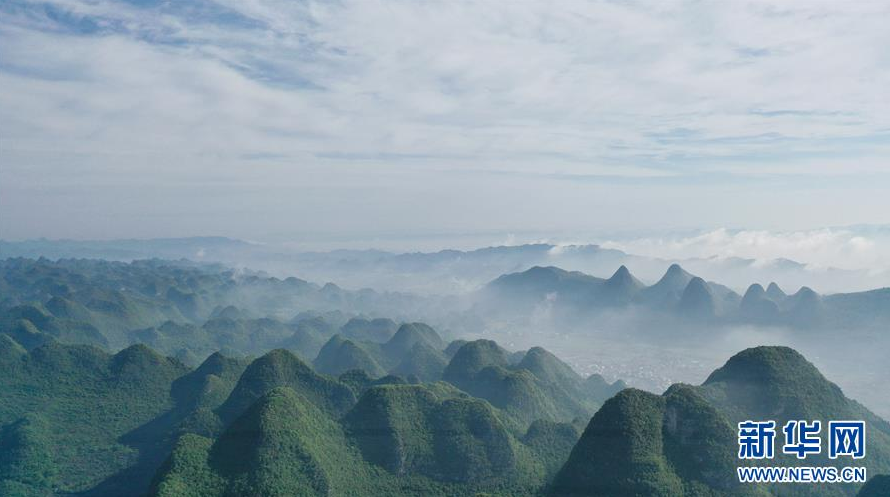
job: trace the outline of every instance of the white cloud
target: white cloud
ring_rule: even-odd
[[[808,265],[810,270],[817,271],[832,267],[853,270],[865,270],[876,273],[890,269],[890,231],[861,234],[857,228],[822,229],[786,232],[717,229],[698,234],[640,238],[606,241],[602,245],[608,248],[615,248],[635,254],[672,259],[695,258],[728,258],[732,257],[755,259],[758,266],[774,265],[776,259],[789,259]]]
[[[174,186],[220,183],[245,203],[283,184],[332,188],[331,202],[351,201],[354,190],[334,188],[341,183],[365,184],[372,169],[412,178],[397,195],[441,180],[441,174],[480,171],[573,179],[601,176],[664,182],[662,188],[693,187],[717,173],[725,185],[739,179],[873,175],[886,186],[890,102],[884,96],[890,80],[888,5],[878,2],[839,6],[823,2],[565,2],[545,3],[365,1],[327,2],[238,1],[164,2],[148,7],[104,0],[51,0],[47,2],[11,2],[0,9],[0,183],[8,210],[36,213],[32,191],[55,187],[71,196],[89,195],[101,210],[103,186],[154,185],[167,196],[177,196]],[[14,223],[16,236],[51,235],[49,220],[36,218]],[[560,181],[537,182],[545,199],[564,196]],[[298,196],[277,199],[282,209],[311,210]],[[488,227],[500,225],[510,209],[497,207],[487,221]],[[406,213],[403,228],[410,229],[430,213]],[[696,197],[685,191],[675,196],[694,212]],[[138,195],[127,196],[145,211],[153,205]],[[785,195],[784,185],[771,185],[773,196]],[[390,199],[394,204],[382,211],[406,211]],[[758,225],[758,217],[749,215],[746,224]]]

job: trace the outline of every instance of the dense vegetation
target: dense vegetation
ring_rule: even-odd
[[[794,350],[786,347],[757,347],[737,353],[721,368],[713,372],[701,387],[696,388],[699,393],[734,423],[750,419],[772,419],[781,427],[789,420],[830,420],[865,420],[867,427],[867,457],[856,463],[866,467],[871,475],[886,473],[890,463],[890,424],[874,414],[860,404],[845,397],[840,388],[826,379],[815,366]],[[789,495],[851,495],[856,487],[837,484],[825,489],[816,489],[803,485],[785,491]],[[801,462],[794,456],[777,454],[776,465],[832,465],[833,461],[824,453],[811,455]],[[822,447],[828,447],[827,429],[822,428]]]
[[[4,334],[0,351],[4,374],[0,382],[0,487],[5,495],[51,495],[58,492],[87,491],[91,495],[130,495],[149,491],[156,495],[473,495],[482,492],[500,495],[768,495],[771,489],[739,485],[735,479],[735,419],[787,412],[782,416],[827,419],[862,416],[869,424],[869,457],[864,461],[872,475],[888,471],[888,424],[849,399],[793,350],[777,347],[751,348],[733,357],[701,386],[675,385],[662,396],[627,388],[605,402],[590,421],[541,418],[525,426],[517,415],[446,381],[410,384],[395,375],[376,379],[354,369],[337,378],[319,373],[287,350],[275,350],[249,363],[214,353],[193,370],[138,345],[112,356],[92,347],[47,342],[29,351]],[[536,350],[511,366],[493,341],[463,343],[448,365],[451,377],[487,370],[495,362],[503,373],[528,375],[551,389],[570,379],[584,387],[544,350]],[[856,486],[783,486],[777,495],[853,495]],[[884,483],[878,479],[862,492],[874,492]],[[553,402],[551,391],[543,399]]]
[[[0,342],[0,422],[3,444],[25,445],[17,454],[11,447],[4,451],[4,479],[45,487],[79,491],[102,485],[111,494],[125,486],[146,484],[154,472],[154,465],[166,456],[163,438],[164,425],[173,420],[161,416],[174,407],[171,388],[174,381],[188,373],[188,369],[177,361],[159,355],[143,346],[133,346],[113,356],[91,346],[65,345],[50,341],[27,352],[7,337]],[[22,468],[31,468],[29,477],[22,477]]]
[[[625,389],[606,402],[592,419],[549,489],[553,496],[670,495],[854,495],[858,485],[778,484],[774,486],[739,485],[733,469],[738,465],[735,425],[748,419],[773,419],[781,426],[790,419],[819,420],[864,419],[868,427],[868,457],[856,463],[866,466],[871,475],[886,473],[890,463],[890,425],[854,401],[847,399],[838,387],[824,378],[815,367],[794,350],[784,347],[757,347],[740,352],[712,374],[702,386],[674,385],[661,396],[633,389]],[[801,460],[778,451],[769,465],[834,466],[825,453]],[[880,489],[882,479],[877,477],[870,487]]]
[[[153,260],[125,263],[91,260],[51,260],[42,259],[0,259],[0,329],[28,349],[49,338],[68,343],[88,344],[115,351],[136,343],[141,343],[190,365],[196,365],[213,352],[220,351],[230,356],[259,355],[275,348],[288,348],[310,361],[314,359],[322,345],[343,327],[344,337],[385,342],[395,324],[387,319],[364,319],[364,312],[384,312],[397,316],[416,305],[417,298],[399,294],[382,294],[369,290],[350,292],[331,284],[320,286],[292,277],[283,279],[211,265]]]
[[[869,480],[863,487],[857,495],[857,497],[878,497],[890,495],[890,475],[877,475]]]
[[[872,476],[890,472],[890,425],[842,393],[799,353],[785,347],[760,347],[739,352],[699,386],[674,385],[661,395],[625,388],[624,382],[609,383],[596,374],[585,379],[543,347],[511,354],[492,340],[447,342],[429,325],[338,312],[375,297],[302,282],[228,273],[222,269],[152,261],[133,264],[8,260],[3,263],[0,346],[0,496],[90,495],[229,496],[235,495],[378,496],[543,496],[685,495],[696,496],[799,495],[855,495],[860,485],[816,485],[754,486],[737,484],[735,422],[746,419],[865,419],[868,425],[868,457],[862,461]],[[695,279],[676,267],[661,286],[644,287],[625,270],[601,284],[619,301],[631,302],[641,294],[655,302],[689,302],[696,307],[720,295],[701,281],[685,292]],[[885,495],[887,478],[875,476],[860,495]],[[773,309],[759,301],[771,290],[753,289],[744,308]],[[569,274],[561,284],[583,287],[591,283],[584,275]],[[833,465],[828,459],[816,457],[805,463]],[[777,464],[802,464],[781,455]],[[282,309],[305,309],[289,318]]]

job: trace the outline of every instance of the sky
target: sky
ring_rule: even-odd
[[[639,2],[358,1],[332,2],[242,0],[149,1],[0,1],[0,239],[52,238],[94,239],[219,235],[254,240],[467,236],[476,233],[587,233],[591,234],[701,229],[682,247],[724,246],[720,232],[747,248],[759,246],[736,233],[762,233],[763,253],[779,255],[790,233],[820,234],[823,227],[890,223],[890,102],[886,90],[890,85],[890,2]],[[646,237],[622,247],[643,252],[678,248]],[[793,247],[806,254],[809,240]]]

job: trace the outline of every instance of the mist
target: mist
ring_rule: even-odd
[[[655,495],[776,493],[852,496],[859,484],[744,487],[736,470],[736,421],[770,419],[799,428],[798,457],[786,451],[772,463],[835,465],[835,453],[806,460],[804,421],[863,420],[869,424],[868,486],[890,484],[890,418],[890,123],[889,2],[637,1],[486,2],[199,0],[195,2],[43,0],[0,2],[0,447],[0,493],[113,496],[182,494],[445,495]]]
[[[446,340],[487,338],[514,352],[540,345],[558,356],[583,375],[600,374],[609,381],[623,380],[628,385],[659,393],[675,382],[698,384],[738,350],[761,345],[785,345],[800,351],[849,394],[883,415],[890,411],[884,387],[890,376],[885,360],[890,344],[884,331],[890,323],[886,291],[819,293],[787,284],[793,280],[819,287],[806,266],[785,264],[785,270],[754,262],[729,264],[725,259],[684,258],[678,263],[594,245],[513,245],[462,251],[395,253],[376,250],[284,251],[283,247],[215,238],[143,241],[71,242],[38,241],[0,244],[6,256],[50,257],[61,267],[88,267],[99,262],[63,258],[81,257],[129,260],[149,278],[157,271],[196,271],[202,276],[188,288],[164,289],[168,283],[151,283],[147,296],[174,303],[180,313],[154,321],[141,321],[148,331],[121,329],[125,334],[107,345],[116,349],[141,340],[195,362],[221,345],[231,355],[256,354],[289,344],[290,334],[308,323],[336,331],[352,319],[388,319],[396,323],[427,322]],[[168,337],[164,322],[189,323],[193,344]],[[255,336],[242,345],[217,340],[232,333]],[[833,275],[854,281],[859,272],[834,269]],[[323,333],[305,353],[311,361],[323,342]],[[783,285],[741,285],[742,277],[749,283],[779,281]],[[242,324],[225,324],[217,318],[227,316]],[[23,263],[21,259],[7,259],[13,268]],[[724,285],[723,276],[735,284]],[[133,288],[144,294],[144,285]]]

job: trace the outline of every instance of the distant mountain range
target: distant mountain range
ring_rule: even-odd
[[[13,259],[0,260],[0,323],[18,327],[20,336],[32,336],[23,327],[22,320],[59,339],[118,349],[135,342],[147,343],[168,353],[188,352],[200,354],[228,346],[252,354],[282,345],[285,338],[302,341],[316,352],[325,343],[311,333],[292,339],[293,330],[267,318],[274,317],[286,323],[297,310],[320,312],[336,311],[354,316],[391,316],[403,321],[426,320],[460,333],[477,331],[506,316],[516,325],[526,327],[529,314],[547,306],[554,324],[571,331],[571,321],[597,322],[596,314],[629,315],[677,319],[677,326],[727,324],[742,324],[824,330],[842,330],[854,334],[875,334],[890,326],[890,288],[862,292],[822,295],[805,286],[789,296],[775,283],[750,285],[743,295],[721,284],[701,278],[673,263],[655,283],[647,286],[622,264],[608,279],[550,266],[535,266],[524,271],[500,275],[476,291],[457,297],[422,296],[370,290],[348,291],[332,283],[320,286],[292,276],[282,279],[255,272],[233,270],[221,265],[153,260],[125,263],[91,260]],[[375,321],[378,336],[395,333],[393,322]],[[220,341],[227,335],[232,342]]]
[[[542,346],[509,351],[492,339],[450,340],[452,331],[396,316],[437,312],[475,329],[546,306],[589,325],[607,316],[647,313],[668,342],[675,343],[701,329],[712,335],[726,323],[783,324],[814,342],[825,329],[840,340],[864,344],[856,362],[868,352],[886,350],[889,290],[827,295],[803,289],[789,296],[777,285],[753,285],[742,295],[674,265],[656,282],[647,286],[622,265],[608,278],[543,266],[499,276],[464,300],[342,288],[210,264],[155,260],[132,262],[8,258],[0,263],[0,495],[14,497],[151,495],[156,496],[480,496],[546,497],[639,495],[766,496],[854,496],[859,485],[742,486],[737,483],[735,422],[747,419],[862,419],[867,421],[869,482],[861,496],[882,495],[890,468],[890,424],[850,398],[799,353],[787,347],[756,347],[739,352],[698,386],[675,384],[659,396],[595,374],[582,375]],[[619,326],[622,350],[634,351],[642,338]],[[539,322],[528,318],[524,324],[544,338]],[[801,465],[796,458],[782,456],[775,464]],[[878,382],[872,398],[880,398],[886,382]],[[873,382],[884,370],[857,377]],[[665,333],[669,320],[680,325]],[[596,337],[580,335],[571,344]]]
[[[345,290],[331,283],[321,286],[293,277],[279,279],[260,273],[233,270],[224,266],[177,261],[146,260],[130,263],[96,260],[15,259],[0,260],[0,328],[27,344],[49,338],[69,343],[89,344],[116,351],[133,343],[144,343],[189,362],[218,350],[241,354],[257,354],[286,345],[299,345],[315,352],[327,340],[329,323],[309,319],[325,312],[337,326],[366,313],[403,319],[405,314],[414,314],[425,305],[425,300],[405,294]]]
[[[233,267],[247,267],[281,276],[299,275],[304,279],[320,283],[334,281],[346,288],[453,294],[474,290],[502,274],[523,271],[535,266],[556,266],[598,275],[607,275],[620,265],[627,265],[644,281],[655,282],[671,264],[677,263],[706,279],[720,281],[741,293],[752,281],[774,281],[784,288],[807,286],[829,293],[890,286],[890,274],[886,271],[815,268],[787,259],[759,260],[719,256],[678,260],[643,257],[590,244],[570,245],[536,244],[490,247],[473,250],[443,250],[436,252],[397,253],[377,250],[335,250],[327,252],[305,252],[288,245],[256,243],[221,237],[193,237],[162,239],[92,241],[52,240],[0,241],[0,257],[91,258],[124,261],[155,258],[223,263]]]
[[[789,296],[774,281],[765,289],[759,284],[751,284],[743,296],[727,287],[691,274],[674,263],[657,282],[647,286],[634,277],[623,264],[611,277],[604,279],[574,271],[568,271],[555,267],[534,267],[525,271],[501,276],[490,283],[481,291],[483,313],[487,305],[494,308],[502,306],[513,312],[518,308],[530,309],[544,303],[570,315],[587,315],[606,310],[626,309],[667,314],[689,321],[716,322],[797,327],[802,328],[874,330],[890,326],[890,288],[862,292],[821,295],[805,286]]]

